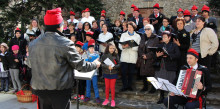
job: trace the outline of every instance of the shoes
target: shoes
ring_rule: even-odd
[[[76,100],[77,98],[77,96],[76,96],[72,99]],[[79,96],[78,94],[78,98],[81,98],[80,94]]]
[[[112,100],[111,103],[111,107],[115,107],[115,100]]]
[[[109,101],[108,99],[104,99],[106,100],[101,104],[104,106],[108,105]]]
[[[84,102],[86,102],[90,101],[90,98],[88,97],[87,96],[84,100]]]
[[[85,96],[83,95],[81,95],[80,99],[83,100],[85,99]]]
[[[101,102],[100,98],[96,98],[96,103],[100,104]]]

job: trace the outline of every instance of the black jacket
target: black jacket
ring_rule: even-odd
[[[179,69],[180,67],[181,66],[187,64],[186,62],[186,58],[187,50],[189,49],[190,43],[190,33],[188,32],[184,29],[180,31],[176,31],[174,32],[176,35],[175,39],[176,38],[179,40],[180,44],[179,48],[181,55],[180,59],[179,60],[181,61],[178,61]]]
[[[208,68],[207,68],[203,66],[198,64],[198,66],[197,70],[202,71],[202,76],[200,81],[203,85],[204,87],[205,85],[205,90],[198,90],[197,94],[197,98],[198,97],[202,95],[207,95],[208,92],[210,92],[212,88],[212,84],[210,76],[210,72],[209,72]],[[191,68],[187,65],[184,66],[183,65],[181,69],[183,70],[186,70],[187,68]]]
[[[164,47],[168,53],[168,56],[166,57],[162,57],[164,61],[165,65],[165,69],[168,71],[177,71],[177,61],[180,57],[180,52],[178,47],[175,43],[171,42],[170,42],[167,44],[163,43],[158,46],[161,48],[163,48]]]
[[[111,74],[109,75],[113,74],[117,74],[119,71],[120,65],[120,61],[118,56],[113,56],[109,53],[110,54],[103,54],[102,58],[101,56],[102,68],[102,72],[105,74]],[[109,66],[104,63],[105,59],[107,59],[108,57],[115,65],[113,68],[113,69],[110,73],[110,69],[109,71],[108,67]],[[115,63],[116,61],[116,65]]]
[[[155,30],[156,30],[157,35],[160,28],[162,26],[163,18],[166,16],[164,14],[160,13],[159,12],[159,16],[156,18],[154,14],[155,13],[151,14],[149,17],[150,19],[150,23],[153,24],[151,23],[157,20],[158,20],[158,23],[154,25],[153,25]]]
[[[5,56],[0,55],[1,62],[3,63],[3,67],[5,71],[8,70],[9,70],[9,64],[7,60],[6,56],[8,56],[8,51],[7,53],[6,51]]]
[[[13,37],[9,43],[9,52],[12,52],[12,46],[15,45],[19,45],[19,52],[23,55],[27,54],[26,53],[26,49],[27,41],[23,38],[22,37],[18,38],[14,37],[14,39]]]
[[[137,28],[134,30],[137,31],[141,28],[143,28],[143,17],[139,17],[141,16],[137,17],[139,18]],[[136,25],[136,21],[135,17],[133,17],[129,19],[129,21],[133,21]]]
[[[23,55],[22,57],[21,53],[18,53],[16,57],[12,52],[9,53],[5,55],[5,56],[8,63],[8,67],[12,69],[20,69],[21,65],[22,67]],[[19,61],[20,62],[15,62],[15,59],[18,59]]]
[[[76,50],[73,42],[65,37],[61,36],[63,34],[59,32],[46,32],[46,33],[30,43],[29,46],[29,56],[27,61],[27,65],[32,69],[32,78],[31,82],[32,87],[35,91],[44,90],[65,90],[70,89],[73,87],[74,83],[74,72],[73,74],[74,69],[75,69],[82,72],[87,72],[96,69],[96,64],[94,63],[86,62],[84,61]]]

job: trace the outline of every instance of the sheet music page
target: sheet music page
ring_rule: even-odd
[[[151,82],[152,85],[157,89],[158,89],[163,85],[157,81],[156,78],[152,77],[147,77],[147,79],[150,83]]]
[[[108,58],[107,57],[104,61],[105,64],[109,66],[114,67],[116,65]]]
[[[80,72],[74,69],[74,76],[77,77],[81,78],[90,79],[92,78],[96,71],[97,70],[93,70],[89,72]]]

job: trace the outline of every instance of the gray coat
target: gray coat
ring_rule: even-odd
[[[85,72],[93,70],[97,67],[95,63],[85,62],[81,57],[76,50],[72,41],[60,35],[56,32],[46,32],[46,33],[37,39],[33,41],[29,44],[29,55],[28,60],[31,66],[32,70],[32,78],[31,85],[34,90],[63,90],[72,88],[74,84],[74,75],[73,70],[75,69],[79,71]]]

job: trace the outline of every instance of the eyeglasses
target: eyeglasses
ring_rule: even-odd
[[[149,30],[147,31],[151,30],[151,28],[147,28],[144,30]]]
[[[183,12],[176,12],[179,14],[183,14]]]
[[[85,24],[85,26],[89,26],[89,24]]]

